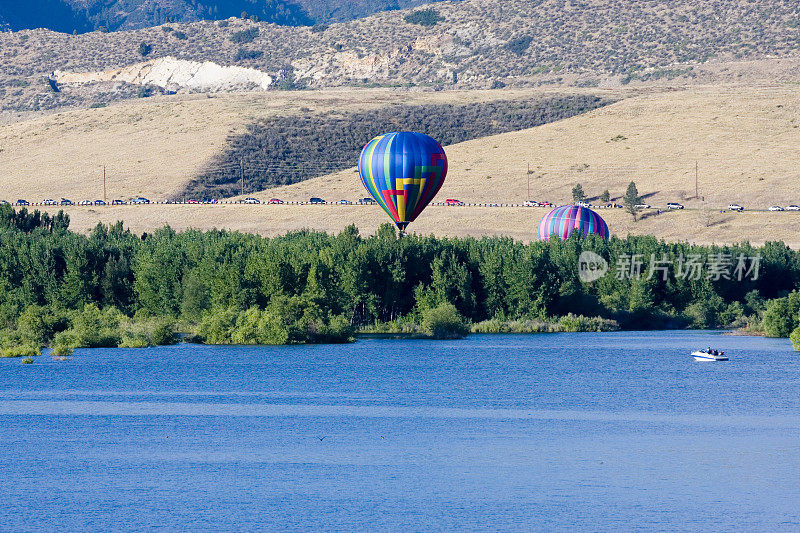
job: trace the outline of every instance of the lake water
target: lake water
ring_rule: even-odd
[[[711,332],[646,332],[640,333],[521,335],[481,335],[454,342],[367,339],[345,346],[255,347],[214,347],[187,345],[150,349],[80,350],[63,363],[44,355],[28,366],[17,360],[0,360],[0,531],[216,530],[544,530],[797,531],[800,526],[800,357],[787,340],[726,336]],[[709,345],[727,350],[730,362],[695,363],[688,353]]]

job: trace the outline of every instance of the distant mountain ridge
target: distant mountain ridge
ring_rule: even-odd
[[[12,0],[0,0],[0,27],[14,31],[25,29],[45,28],[64,33],[71,33],[75,31],[82,33],[93,29],[89,21],[84,15],[76,10],[64,0],[27,0],[23,2]]]
[[[735,83],[800,83],[800,17],[796,0],[713,0],[701,5],[693,0],[662,0],[622,3],[617,0],[464,0],[439,2],[423,9],[389,10],[347,22],[295,27],[236,17],[218,21],[179,22],[127,31],[84,33],[76,36],[45,30],[0,33],[0,113],[107,104],[115,100],[158,94],[147,87],[110,79],[91,84],[59,84],[52,76],[56,70],[89,78],[161,58],[254,69],[275,80],[274,89],[328,88],[345,86],[438,89],[481,89],[509,87],[556,86],[612,88],[623,85],[657,85]],[[317,9],[328,9],[342,4],[342,0],[318,0]],[[174,4],[189,5],[189,0],[149,0]],[[89,10],[98,0],[83,0],[80,5]],[[395,0],[352,0],[354,6],[366,2]],[[139,12],[126,11],[128,21]],[[122,0],[108,0],[122,7]]]
[[[63,33],[83,33],[100,29],[112,31],[137,29],[155,26],[170,22],[184,23],[205,20],[217,20],[240,16],[244,13],[261,21],[287,26],[307,26],[318,23],[347,21],[382,11],[401,9],[432,2],[437,0],[204,0],[30,0],[23,2],[12,0],[0,0],[0,29],[16,31],[26,29],[44,28]]]

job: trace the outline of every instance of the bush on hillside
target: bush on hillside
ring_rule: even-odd
[[[513,53],[518,56],[522,56],[529,48],[533,41],[533,37],[525,35],[521,37],[515,38],[507,42],[504,46],[505,49]]]
[[[439,22],[445,19],[434,9],[428,8],[415,11],[405,16],[404,19],[408,24],[415,24],[428,27],[434,26]]]
[[[235,61],[251,60],[261,58],[264,54],[264,52],[260,50],[250,50],[242,48],[239,48],[235,57]]]
[[[243,44],[249,43],[255,40],[259,35],[259,31],[258,27],[252,27],[247,29],[235,32],[230,36],[230,40],[234,43]]]

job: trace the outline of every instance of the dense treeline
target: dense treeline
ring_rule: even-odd
[[[237,17],[289,26],[307,26],[315,22],[347,21],[381,11],[400,9],[436,0],[297,0],[293,1],[283,0],[177,0],[154,2],[146,0],[27,0],[23,2],[0,2],[0,29],[6,26],[14,32],[23,29],[46,28],[64,33],[95,31],[100,28],[111,31],[150,27],[172,22],[190,22],[200,20],[222,20],[231,17]]]
[[[4,21],[13,32],[24,29],[46,28],[65,33],[79,32],[127,30],[161,25],[168,22],[191,22],[199,20],[219,20],[240,16],[254,20],[290,26],[306,26],[314,23],[303,7],[287,0],[208,0],[201,2],[190,0],[177,0],[155,3],[138,0],[28,0],[24,2],[0,2],[0,22]]]
[[[392,226],[384,224],[374,236],[362,237],[352,225],[338,235],[300,231],[276,238],[221,231],[189,231],[178,233],[167,227],[139,238],[120,225],[98,226],[87,236],[69,231],[66,216],[47,217],[0,206],[0,345],[9,356],[50,343],[62,354],[77,346],[143,346],[173,342],[177,325],[200,342],[245,344],[347,341],[361,327],[380,329],[379,324],[424,325],[410,330],[440,336],[462,333],[471,321],[477,331],[511,331],[542,322],[567,315],[556,330],[593,329],[619,324],[622,328],[752,326],[763,324],[769,334],[787,336],[797,326],[800,307],[800,255],[779,242],[756,248],[746,245],[715,247],[660,242],[651,237],[638,237],[537,242],[526,245],[507,238],[457,239],[415,236],[399,238]],[[709,272],[685,279],[673,272],[648,276],[649,257],[686,257],[710,265],[716,257],[761,257],[756,276],[752,269],[740,280],[733,270],[717,279]],[[594,282],[582,282],[578,273],[578,257],[588,249],[608,261],[609,273]],[[630,256],[645,258],[641,278],[615,275],[617,265]]]
[[[239,194],[242,177],[251,191],[298,182],[355,166],[359,153],[368,140],[378,135],[392,131],[416,131],[430,135],[443,145],[447,145],[496,134],[529,128],[577,115],[608,104],[611,100],[591,95],[572,95],[538,99],[496,101],[463,105],[397,105],[359,113],[332,113],[282,117],[266,120],[249,126],[247,132],[230,138],[227,151],[217,158],[201,175],[191,182],[180,196],[189,195],[223,197]]]

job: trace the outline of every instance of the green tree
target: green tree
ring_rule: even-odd
[[[210,305],[210,292],[208,287],[202,279],[197,271],[192,270],[184,277],[181,304],[181,314],[186,318],[190,320],[195,320],[201,317],[204,311],[208,309]]]
[[[440,302],[452,303],[462,312],[468,316],[473,314],[476,304],[471,270],[466,262],[460,260],[453,251],[439,255],[433,260],[431,267],[432,271],[430,288],[437,294]]]
[[[634,222],[637,218],[637,205],[641,204],[641,200],[636,184],[632,181],[628,186],[625,194],[623,198],[623,203],[627,212],[628,212],[633,216]]]
[[[134,287],[137,297],[138,305],[153,315],[158,316],[169,315],[176,316],[181,308],[182,278],[186,265],[186,248],[173,229],[167,227],[158,230],[148,238],[138,250],[135,256],[133,270],[135,278]]]
[[[421,326],[424,333],[429,336],[435,339],[457,339],[465,337],[469,332],[469,327],[454,305],[448,303],[444,303],[435,307],[423,310],[421,318]]]
[[[573,203],[583,202],[585,200],[586,196],[583,190],[581,185],[578,183],[573,187],[572,192]]]
[[[799,326],[793,330],[790,335],[790,339],[793,347],[796,351],[800,351],[800,326]]]
[[[605,190],[602,194],[600,198],[600,200],[604,203],[608,203],[610,200],[610,192],[607,190]]]
[[[788,337],[794,329],[798,327],[798,313],[800,313],[800,291],[793,291],[785,297],[771,300],[766,303],[766,308],[764,312],[762,325],[763,325],[766,335],[770,337]]]
[[[94,348],[99,347],[118,347],[120,340],[120,334],[119,325],[124,316],[116,309],[112,307],[101,310],[95,303],[85,305],[81,311],[75,313],[72,320],[72,328],[64,333],[75,340],[75,347]]]

